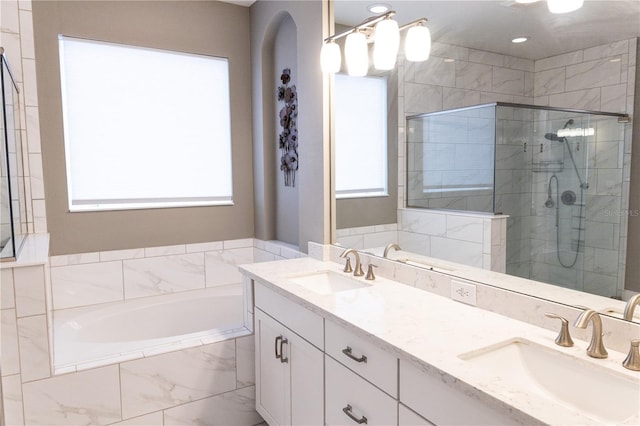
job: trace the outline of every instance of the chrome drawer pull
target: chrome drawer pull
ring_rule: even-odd
[[[288,339],[284,338],[281,338],[280,345],[280,355],[281,363],[286,363],[288,362],[288,358],[283,355],[283,346],[284,344],[288,344]]]
[[[359,424],[367,424],[367,418],[363,415],[362,418],[358,418],[353,415],[351,411],[352,409],[352,405],[348,405],[341,410],[351,419],[355,422]]]
[[[343,355],[344,354],[353,360],[360,363],[362,362],[366,363],[367,361],[367,357],[363,354],[360,358],[354,356],[352,353],[352,348],[348,346],[347,347],[347,348],[342,350]]]
[[[281,359],[282,355],[282,344],[279,345],[279,340],[281,343],[282,339],[282,336],[277,336],[275,339],[275,358],[277,359]],[[280,353],[278,353],[278,349],[280,346]]]

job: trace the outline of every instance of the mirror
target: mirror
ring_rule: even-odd
[[[438,257],[441,272],[452,273],[471,265],[545,282],[554,282],[543,277],[556,274],[556,285],[608,296],[599,298],[612,316],[620,316],[625,303],[608,298],[623,296],[627,221],[637,216],[627,209],[631,156],[631,123],[619,123],[616,116],[584,116],[554,108],[624,113],[633,109],[636,38],[640,35],[640,6],[632,1],[589,1],[577,12],[559,15],[549,13],[545,0],[523,5],[514,1],[403,1],[390,3],[400,26],[425,15],[433,38],[431,57],[425,62],[407,62],[400,53],[395,69],[387,73],[390,81],[397,78],[397,97],[389,97],[389,127],[397,125],[397,142],[390,137],[389,162],[398,164],[397,195],[337,199],[334,242],[381,255],[387,243],[399,243],[403,250],[391,252],[388,257],[433,266]],[[517,156],[528,155],[530,168],[541,168],[528,176],[538,189],[529,189],[526,197],[516,190],[519,209],[532,212],[525,218],[514,215],[510,208],[497,202],[489,211],[509,214],[509,218],[494,214],[460,213],[456,204],[418,207],[419,203],[408,203],[407,194],[416,182],[407,175],[413,165],[426,160],[416,153],[415,127],[406,121],[407,117],[433,113],[499,102],[551,107],[546,109],[494,109],[495,147],[507,148],[503,158],[495,156],[496,184],[511,185],[523,177],[501,165]],[[574,225],[570,218],[559,217],[559,224],[573,228],[560,250],[556,249],[557,236],[539,243],[537,247],[522,245],[524,238],[513,236],[541,232],[537,214],[550,213],[553,234],[556,208],[544,207],[549,198],[556,204],[567,202],[573,206],[560,212],[580,219]],[[335,26],[353,26],[376,14],[367,11],[367,2],[335,0]],[[563,128],[596,128],[602,120],[601,128],[609,127],[617,136],[608,140],[597,135],[579,139],[572,137],[564,147],[556,133]],[[543,262],[527,261],[536,274],[527,276],[508,267],[516,259],[533,255],[544,258]],[[561,292],[552,290],[553,296],[540,291],[549,286],[530,286],[525,293],[573,305],[576,301],[562,299]],[[448,142],[453,142],[461,127],[457,123],[446,128]],[[481,249],[479,256],[463,258],[473,244]],[[581,185],[585,198],[596,202],[579,209]],[[578,259],[572,271],[561,264],[573,263],[572,253],[577,247]],[[520,44],[511,43],[511,38],[526,34],[530,40]],[[465,135],[478,136],[478,129],[466,128]],[[566,174],[557,187],[552,176]],[[516,197],[506,197],[502,203],[516,202]],[[414,230],[432,227],[433,233]],[[561,162],[564,170],[552,169]],[[585,227],[600,222],[603,227]],[[492,246],[503,246],[493,254]],[[563,262],[555,261],[558,251]],[[606,281],[606,292],[599,286]],[[564,126],[572,118],[574,124]]]

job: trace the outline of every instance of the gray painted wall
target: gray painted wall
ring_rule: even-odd
[[[253,196],[251,107],[250,24],[248,8],[220,2],[178,1],[139,2],[135,1],[33,1],[33,13],[38,94],[48,228],[51,235],[51,255],[235,239],[253,236]],[[198,207],[123,211],[68,213],[57,43],[57,34],[170,50],[225,57],[229,58],[230,72],[234,206]],[[188,78],[188,69],[183,77]]]

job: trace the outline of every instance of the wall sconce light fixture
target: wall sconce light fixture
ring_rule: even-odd
[[[379,70],[390,70],[395,67],[397,54],[399,49],[401,31],[408,29],[405,44],[405,54],[408,61],[423,61],[428,59],[431,48],[431,37],[429,29],[423,24],[427,22],[427,18],[421,18],[401,27],[392,18],[396,12],[390,11],[381,15],[368,18],[360,24],[343,32],[326,38],[321,51],[321,63],[322,71],[328,73],[335,73],[340,70],[341,62],[341,55],[340,48],[335,41],[340,38],[346,37],[345,48],[345,58],[349,75],[356,76],[363,76],[367,74],[369,64],[368,49],[368,40],[372,38],[374,43],[373,56],[373,63],[375,68]]]

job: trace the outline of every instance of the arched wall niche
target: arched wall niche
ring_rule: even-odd
[[[278,101],[276,95],[277,87],[282,85],[280,79],[283,69],[287,68],[291,70],[291,81],[288,86],[297,84],[297,27],[289,12],[280,12],[274,18],[268,28],[262,47],[262,64],[263,74],[262,78],[263,114],[264,125],[262,133],[263,137],[263,159],[265,191],[265,230],[268,238],[298,246],[298,185],[285,187],[283,173],[280,169],[279,135],[282,129],[279,122],[279,113],[284,104]]]
[[[251,8],[251,46],[253,85],[252,90],[253,126],[255,233],[256,238],[268,240],[279,239],[299,247],[305,253],[309,241],[328,244],[330,240],[330,188],[328,119],[324,99],[328,94],[328,89],[320,68],[319,54],[323,38],[328,35],[328,2],[316,0],[302,2],[298,1],[271,1],[254,3]],[[279,198],[275,182],[282,183],[283,178],[279,168],[279,153],[275,144],[278,132],[276,91],[281,71],[277,58],[281,54],[277,50],[289,45],[289,53],[297,65],[291,65],[299,97],[298,102],[299,113],[298,122],[300,166],[296,178],[297,200]],[[285,218],[280,224],[292,228],[283,234],[278,235],[278,204],[295,212],[297,223]],[[291,39],[295,39],[295,46],[290,46]]]

